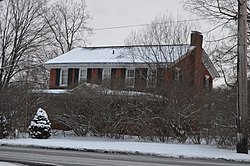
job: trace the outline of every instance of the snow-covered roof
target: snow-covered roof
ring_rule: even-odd
[[[194,46],[186,45],[159,45],[157,46],[128,46],[94,47],[90,47],[76,48],[68,52],[46,62],[45,61],[45,65],[56,64],[68,64],[79,63],[77,64],[86,63],[132,63],[137,62],[135,63],[156,62],[173,62],[175,61],[187,53],[195,48]]]
[[[219,78],[220,76],[218,72],[214,66],[206,52],[203,50],[202,55],[202,61],[208,71],[213,79],[215,78]]]

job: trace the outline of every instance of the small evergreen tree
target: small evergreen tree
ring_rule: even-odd
[[[49,138],[51,135],[51,124],[48,118],[46,111],[41,108],[39,108],[29,127],[29,134],[32,138],[45,139]]]

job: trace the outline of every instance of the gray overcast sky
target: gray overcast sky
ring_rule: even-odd
[[[174,17],[179,13],[181,13],[183,19],[187,19],[189,14],[182,10],[182,6],[180,2],[182,0],[86,0],[88,6],[87,8],[93,18],[89,25],[95,29],[101,28],[122,26],[131,25],[135,25],[149,23],[153,20],[156,16],[164,14],[170,14],[172,13]],[[122,29],[102,30],[94,31],[94,35],[90,38],[91,42],[91,45],[95,46],[104,45],[124,45],[123,41],[129,34],[133,28],[124,28]]]

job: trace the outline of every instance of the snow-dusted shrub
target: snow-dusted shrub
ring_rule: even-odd
[[[0,114],[0,139],[5,138],[7,135],[7,128],[6,130],[7,122],[6,117],[2,114]]]
[[[51,124],[48,118],[46,111],[41,108],[39,108],[35,116],[31,122],[29,126],[29,134],[32,138],[45,139],[49,138],[51,135]]]

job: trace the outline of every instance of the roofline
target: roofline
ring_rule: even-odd
[[[184,45],[188,46],[192,46],[189,44],[166,44],[160,45],[161,44],[157,45],[121,45],[105,46],[93,46],[79,47],[76,48],[80,48],[92,49],[105,48],[127,48],[134,47],[132,48],[137,47],[157,47],[172,46],[186,46]]]
[[[156,47],[160,47],[158,48],[165,47],[176,47],[185,46],[190,48],[191,47],[196,47],[189,44],[177,44],[175,45],[135,45],[127,46],[129,45],[117,46],[102,46],[84,47],[77,47],[80,49],[90,49],[88,50],[95,49],[117,49],[124,48],[129,50],[129,48],[136,48]],[[61,65],[77,64],[79,65],[80,64],[135,64],[133,63],[140,64],[144,64],[148,62],[135,62],[131,61],[123,62],[67,62],[69,63],[65,62],[61,63],[61,62],[54,63],[50,63],[51,60],[56,59],[54,58],[44,63],[45,66],[54,65],[62,64]],[[189,51],[184,54],[187,54],[193,50],[194,48],[191,50],[187,50]],[[177,63],[173,61],[174,62],[170,62],[170,64]],[[152,62],[152,64],[156,63],[160,63],[158,62]],[[161,63],[165,63],[167,62],[163,62]],[[77,49],[76,47],[75,49]],[[65,54],[67,54],[66,52]]]
[[[173,64],[175,62],[157,62],[153,63],[155,62],[150,63],[144,62],[91,62],[75,63],[71,62],[73,63],[44,63],[43,65],[48,67],[53,66],[58,66],[58,65],[62,66],[75,65],[73,66],[84,65],[147,65],[151,64],[152,65],[157,64],[155,65],[159,64],[161,65],[163,64],[168,65],[168,66]]]
[[[206,68],[209,73],[212,77],[213,79],[215,78],[219,78],[220,76],[219,72],[217,70],[211,60],[208,55],[204,49],[202,49],[202,61],[203,64]],[[205,63],[203,60],[206,60]],[[205,58],[207,59],[204,59]]]
[[[173,62],[171,63],[175,64],[179,63],[179,62],[188,56],[193,52],[196,47],[197,46],[191,46],[189,47],[193,47],[193,48],[189,50],[184,54],[182,55],[184,56],[181,56],[178,58]]]

